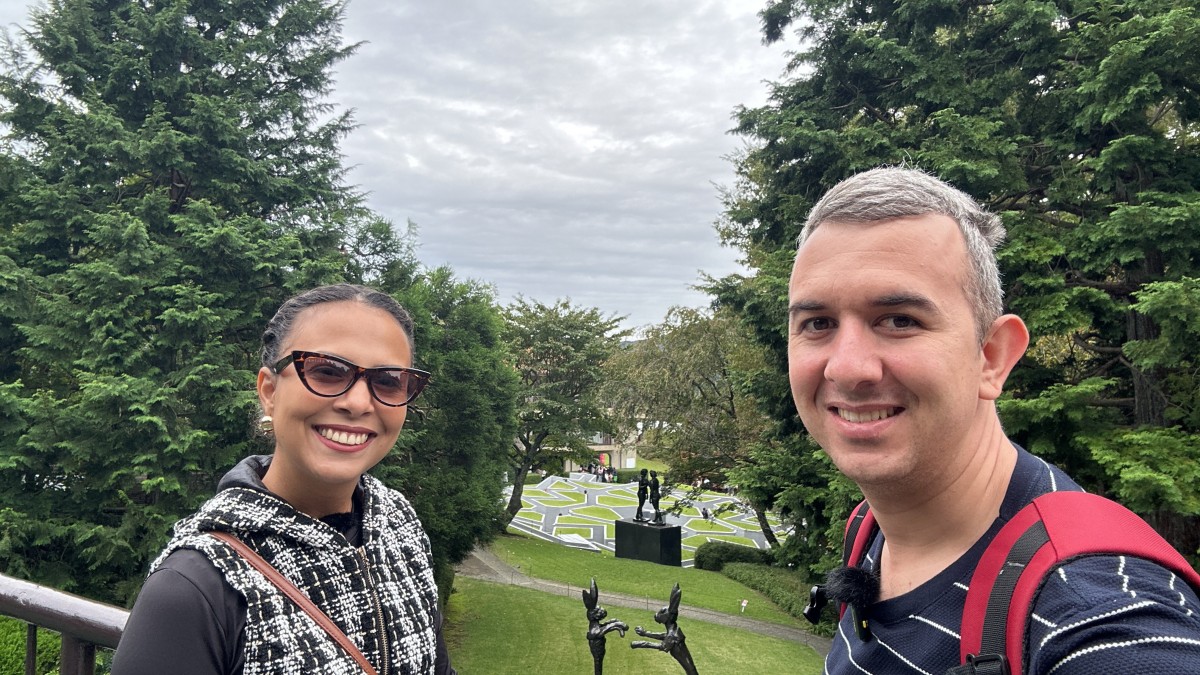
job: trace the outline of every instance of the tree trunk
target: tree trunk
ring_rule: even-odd
[[[513,483],[513,488],[511,497],[505,511],[507,517],[505,521],[505,528],[522,508],[522,498],[525,479],[530,470],[529,464],[524,464],[516,468]]]
[[[760,528],[763,533],[766,540],[771,549],[777,548],[779,544],[767,519],[765,511],[755,508],[754,511],[759,524]]]
[[[1160,386],[1162,375],[1159,369],[1143,370],[1131,366],[1132,381],[1134,386],[1134,426],[1166,426],[1165,413],[1168,403]],[[1140,270],[1134,268],[1129,274],[1129,279],[1136,288],[1140,289],[1150,282],[1161,280],[1165,274],[1162,252],[1152,249],[1147,251]],[[1151,340],[1159,337],[1159,328],[1150,318],[1130,309],[1127,316],[1127,340]]]

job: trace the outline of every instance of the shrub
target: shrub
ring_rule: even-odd
[[[26,622],[8,617],[0,616],[0,673],[24,673]],[[44,630],[38,630],[37,664],[36,671],[41,675],[57,670],[60,648],[60,639],[59,634]]]
[[[699,546],[696,550],[694,558],[694,564],[696,568],[713,571],[721,571],[725,564],[734,562],[753,563],[766,565],[774,561],[772,551],[764,550],[721,541],[710,541]]]
[[[792,570],[761,564],[729,561],[721,570],[722,574],[764,595],[787,613],[797,618],[803,618],[803,611],[808,602],[812,581],[800,573]],[[812,629],[814,633],[826,636],[833,636],[835,629],[834,618],[836,614],[827,609],[822,615],[822,621]]]

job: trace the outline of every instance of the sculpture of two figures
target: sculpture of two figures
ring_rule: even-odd
[[[657,525],[665,525],[665,519],[659,506],[661,496],[659,479],[656,471],[649,471],[649,479],[647,476],[648,470],[643,468],[640,472],[637,495],[638,499],[638,508],[634,520],[640,522],[648,522],[643,513],[643,508],[648,497],[655,512],[655,515],[651,523]]]
[[[655,621],[665,627],[665,631],[657,633],[644,630],[641,626],[635,626],[635,632],[640,636],[660,640],[658,643],[640,640],[631,642],[631,648],[651,648],[669,653],[683,668],[686,675],[697,675],[696,668],[685,642],[685,636],[677,624],[678,612],[681,596],[681,591],[677,582],[672,591],[668,605],[660,609],[655,615]]]
[[[638,508],[634,520],[640,522],[647,521],[643,514],[643,508],[649,494],[650,481],[647,476],[648,470],[644,468],[640,471],[637,494],[638,500]]]
[[[672,590],[668,605],[661,608],[655,615],[655,621],[664,626],[665,630],[660,633],[646,631],[640,626],[635,627],[635,631],[639,636],[651,638],[660,642],[641,640],[630,642],[631,649],[648,648],[667,652],[682,666],[686,675],[698,675],[685,641],[685,636],[677,624],[681,593],[678,582]],[[594,675],[602,675],[603,664],[606,648],[606,634],[615,630],[624,638],[628,625],[618,620],[603,621],[607,616],[606,610],[599,605],[598,587],[593,577],[590,589],[581,591],[589,622],[587,637],[594,664]]]

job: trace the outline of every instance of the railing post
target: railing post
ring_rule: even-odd
[[[60,675],[94,675],[95,655],[95,645],[63,633],[60,669]]]
[[[37,626],[31,623],[27,625],[25,660],[25,675],[36,675],[37,657]]]

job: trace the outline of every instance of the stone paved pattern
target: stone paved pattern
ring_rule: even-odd
[[[457,568],[457,573],[467,577],[493,582],[519,586],[557,595],[579,598],[583,587],[570,585],[528,577],[486,549],[478,548]],[[703,621],[809,645],[822,656],[828,654],[831,644],[829,639],[814,635],[802,629],[746,618],[736,614],[726,614],[683,604],[680,608],[680,617],[686,619]],[[665,602],[666,598],[656,599],[606,592],[601,586],[600,591],[601,605],[639,609],[652,613],[658,610]],[[610,611],[610,617],[622,618],[615,613]]]
[[[610,534],[614,528],[612,516],[602,518],[579,511],[585,507],[610,509],[618,519],[633,519],[637,510],[636,483],[601,483],[591,474],[572,474],[570,479],[550,475],[536,486],[528,486],[524,501],[528,504],[512,522],[509,529],[540,539],[578,548],[613,551],[616,544]],[[764,548],[768,546],[753,512],[743,508],[737,498],[713,494],[695,503],[688,515],[667,517],[668,524],[681,525],[683,540],[699,534],[709,538],[735,537],[742,543]],[[458,574],[491,582],[515,585],[561,596],[578,597],[583,587],[528,577],[482,547],[474,551],[457,569]],[[800,629],[691,606],[683,605],[680,610],[681,617],[740,629],[808,645],[822,655],[828,654],[832,641]],[[663,605],[665,598],[638,597],[608,592],[600,588],[602,605],[638,609],[653,613]],[[712,513],[727,504],[735,507],[706,523],[699,513],[706,506]],[[695,546],[684,544],[684,566],[691,567]],[[648,518],[653,518],[653,509],[647,501],[642,513]],[[590,531],[588,536],[565,531]],[[700,528],[718,528],[721,532],[709,532]],[[780,538],[786,537],[787,531],[776,531]],[[672,494],[659,505],[665,508]],[[559,522],[566,517],[573,522]]]
[[[512,522],[509,529],[540,539],[574,547],[613,552],[615,545],[612,535],[614,519],[633,519],[637,510],[637,483],[601,483],[593,474],[573,473],[569,479],[558,476],[549,476],[536,486],[527,486],[522,498],[527,505]],[[695,546],[687,543],[689,537],[701,535],[706,539],[734,539],[739,543],[765,549],[768,545],[753,511],[745,508],[737,498],[718,494],[709,494],[694,503],[686,516],[667,515],[667,525],[680,525],[683,541],[683,567],[691,567]],[[707,522],[699,513],[703,507],[714,513],[724,506],[731,509]],[[598,517],[583,511],[586,507],[607,509],[617,516]],[[655,514],[648,500],[642,513],[648,520]],[[668,495],[659,505],[665,509],[674,495]],[[780,528],[775,534],[782,540],[788,533]],[[510,486],[506,492],[506,500],[511,491]],[[578,532],[588,530],[587,536]]]

